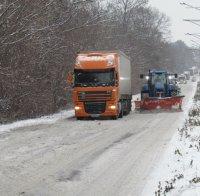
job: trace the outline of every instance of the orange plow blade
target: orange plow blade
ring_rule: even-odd
[[[182,105],[183,97],[185,96],[175,96],[173,97],[157,98],[146,98],[143,100],[136,100],[135,103],[135,109],[147,110],[164,109],[171,109],[175,108],[177,109],[181,109]]]

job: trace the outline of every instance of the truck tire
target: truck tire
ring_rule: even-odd
[[[129,114],[132,110],[132,100],[130,98],[129,103]]]
[[[120,113],[119,111],[119,116],[117,117],[122,118],[123,118],[124,112],[124,104],[121,100],[119,103]]]
[[[122,108],[119,115],[119,118],[123,118],[124,114],[124,112],[123,108]]]
[[[131,109],[131,101],[132,100],[129,99],[125,100],[125,108],[123,108],[123,116],[128,115],[130,113]]]
[[[83,117],[76,117],[77,120],[83,120],[85,118]]]
[[[117,116],[112,116],[111,119],[113,120],[117,120],[119,118],[118,114]]]

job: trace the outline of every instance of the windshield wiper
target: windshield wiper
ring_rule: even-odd
[[[102,87],[108,86],[112,86],[112,84],[110,83],[104,83],[102,82],[94,83],[90,82],[92,83],[76,83],[75,86],[87,87],[91,87],[104,86]]]
[[[99,85],[96,83],[91,82],[89,83],[85,83],[82,85],[90,87],[95,87]]]
[[[112,83],[110,82],[106,82],[108,83],[98,83],[99,86],[112,86]]]

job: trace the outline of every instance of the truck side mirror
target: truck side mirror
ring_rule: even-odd
[[[116,86],[120,85],[119,84],[119,81],[117,79],[116,81]]]
[[[68,72],[66,80],[69,85],[73,85],[74,81],[73,73],[72,72]]]
[[[174,74],[175,78],[178,78],[178,74]]]
[[[144,74],[140,74],[140,79],[143,79],[144,78]]]

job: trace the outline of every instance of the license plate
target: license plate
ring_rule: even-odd
[[[100,114],[92,114],[91,117],[94,118],[100,117]]]

